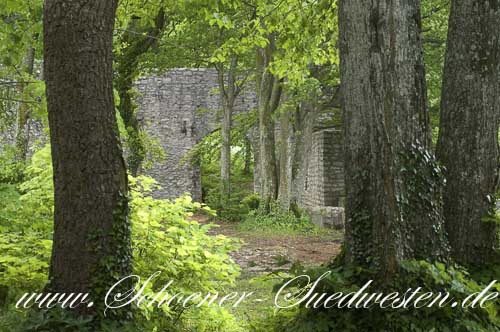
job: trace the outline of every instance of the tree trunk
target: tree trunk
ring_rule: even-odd
[[[260,165],[259,169],[260,173],[260,194],[262,201],[260,207],[264,212],[268,211],[271,203],[277,199],[278,189],[278,174],[276,162],[275,143],[275,129],[273,117],[274,112],[278,107],[280,102],[282,89],[281,81],[271,73],[268,67],[272,60],[272,57],[275,50],[275,40],[274,36],[269,36],[270,43],[264,48],[258,50],[257,58],[258,60],[258,75],[260,76],[257,81],[258,96],[259,126],[259,159]]]
[[[378,0],[374,3],[357,0],[341,0],[339,4],[340,47],[345,139],[346,199],[346,258],[348,262],[374,268],[386,279],[397,272],[399,261],[406,259],[443,258],[447,255],[446,239],[443,231],[439,199],[439,171],[433,172],[432,156],[426,150],[430,141],[430,134],[421,35],[420,2]],[[421,179],[413,174],[429,174],[429,178]],[[428,188],[424,184],[432,180],[433,186]],[[418,198],[425,197],[423,201]]]
[[[226,77],[222,64],[218,69],[218,81],[221,98],[222,110],[221,137],[222,135],[221,158],[221,186],[220,190],[221,196],[220,203],[223,210],[229,203],[231,192],[230,179],[231,181],[231,139],[232,117],[236,93],[236,76],[237,58],[233,56]]]
[[[291,123],[290,114],[286,111],[279,113],[280,124],[279,159],[279,185],[278,198],[281,208],[287,211],[290,209],[292,184],[292,170],[294,155],[293,140],[294,136],[293,127]]]
[[[247,135],[245,138],[245,160],[243,174],[248,175],[250,174],[251,167],[252,161],[252,147],[250,139]]]
[[[260,176],[261,178],[260,163],[260,132],[257,124],[254,128],[250,129],[249,134],[249,139],[252,146],[253,154],[253,186],[254,192],[260,195],[261,191],[261,183]]]
[[[155,19],[155,24],[141,29],[134,20],[122,36],[122,40],[126,47],[122,50],[122,54],[116,59],[117,67],[117,76],[115,82],[118,93],[120,98],[118,108],[120,114],[123,120],[128,135],[127,139],[128,153],[127,163],[130,171],[133,176],[137,176],[139,172],[146,155],[146,148],[143,141],[141,130],[136,114],[137,106],[134,101],[133,90],[133,85],[139,74],[139,66],[140,56],[146,53],[156,42],[163,32],[166,22],[164,9],[160,8]]]
[[[55,207],[53,247],[48,287],[52,292],[69,293],[89,292],[96,305],[83,311],[99,312],[97,303],[118,279],[131,274],[130,224],[128,218],[127,175],[121,149],[114,107],[112,77],[112,44],[114,23],[117,1],[83,0],[46,0],[44,11],[44,67],[54,174]],[[107,312],[119,316],[119,311]]]
[[[497,31],[500,24],[500,4],[496,1],[483,1],[461,0],[452,2],[449,24],[448,40],[443,80],[440,129],[437,151],[438,157],[446,168],[447,183],[444,196],[444,210],[445,222],[454,258],[462,264],[482,264],[491,261],[497,257],[495,252],[498,248],[498,228],[495,221],[485,222],[483,218],[493,219],[498,189],[499,153],[498,134],[500,114],[500,39]]]
[[[28,151],[29,139],[29,127],[28,125],[31,111],[29,103],[20,103],[17,112],[16,141],[16,161],[25,161],[27,156]],[[34,69],[35,50],[32,45],[29,45],[27,49],[26,55],[24,61],[24,69],[25,73],[32,77]],[[23,94],[26,87],[26,83],[20,83],[18,86],[19,93]]]

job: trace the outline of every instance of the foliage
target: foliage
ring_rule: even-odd
[[[220,128],[218,128],[193,147],[186,155],[183,160],[184,163],[200,163],[201,167],[203,196],[203,201],[209,206],[216,211],[219,218],[230,221],[240,221],[249,211],[247,206],[242,200],[253,193],[253,165],[254,157],[247,134],[257,121],[255,111],[250,111],[236,115],[231,130],[232,144],[231,155],[231,196],[228,202],[222,206],[220,199],[220,151],[222,143]]]
[[[0,184],[0,230],[3,234],[0,238],[0,288],[8,289],[4,299],[0,299],[0,303],[11,300],[23,292],[35,291],[41,289],[47,281],[47,274],[51,248],[51,237],[53,210],[52,168],[46,166],[50,165],[50,147],[47,146],[35,154],[26,170],[26,180],[19,185],[12,185]]]
[[[131,181],[132,188],[131,217],[134,222],[134,246],[135,269],[141,275],[150,275],[161,269],[163,277],[161,275],[158,279],[159,284],[165,284],[172,279],[178,281],[176,285],[180,290],[201,291],[205,290],[214,291],[216,286],[233,283],[238,271],[236,265],[227,263],[232,261],[227,253],[235,249],[234,242],[221,235],[214,237],[207,234],[210,225],[202,225],[188,219],[196,211],[202,209],[209,212],[210,209],[192,201],[189,196],[180,197],[173,202],[154,199],[149,195],[154,186],[154,180],[142,176]]]
[[[250,210],[243,200],[253,192],[253,173],[244,171],[244,151],[240,150],[233,154],[231,169],[232,174],[231,179],[231,196],[224,206],[221,205],[220,196],[220,153],[215,158],[202,160],[202,178],[203,198],[207,205],[216,210],[218,217],[228,221],[240,221]],[[233,148],[233,151],[237,149]]]
[[[240,226],[241,230],[245,231],[271,233],[304,234],[316,234],[321,231],[319,228],[311,223],[310,219],[306,213],[302,211],[296,212],[283,210],[277,202],[271,204],[269,213],[260,211],[260,209],[250,211],[244,221]]]
[[[220,236],[209,236],[210,225],[201,225],[188,219],[192,213],[201,209],[213,213],[206,207],[194,202],[187,196],[173,201],[153,199],[150,194],[156,184],[150,177],[130,178],[131,190],[131,209],[134,273],[146,278],[157,271],[163,271],[148,292],[157,291],[171,280],[176,281],[169,290],[186,293],[220,291],[233,284],[240,271],[229,256],[229,252],[236,248],[233,240]],[[46,284],[51,248],[53,209],[52,169],[50,162],[50,146],[36,152],[27,168],[27,179],[20,185],[1,185],[0,190],[0,228],[2,232],[0,239],[0,300],[8,309],[6,314],[0,315],[0,329],[10,330],[9,326],[26,329],[31,325],[33,331],[53,331],[58,326],[68,331],[90,331],[89,322],[73,318],[69,313],[45,312],[18,312],[11,306],[23,293],[41,291]],[[185,311],[177,307],[156,309],[140,307],[136,309],[136,320],[131,324],[130,330],[153,331],[160,330],[179,331],[236,331],[233,319],[223,308],[193,307]],[[117,327],[114,331],[122,331]]]
[[[422,24],[423,34],[424,56],[426,71],[427,91],[429,102],[430,117],[433,136],[433,144],[437,143],[441,94],[442,75],[444,63],[448,25],[448,19],[450,7],[450,0],[424,0],[422,3]]]
[[[444,332],[460,331],[469,332],[491,332],[500,330],[500,321],[498,315],[498,302],[489,302],[492,304],[484,308],[462,308],[461,304],[454,308],[447,306],[441,308],[437,305],[417,309],[410,307],[406,309],[381,309],[379,305],[374,305],[367,309],[329,308],[320,307],[315,309],[305,308],[304,303],[297,307],[290,309],[284,309],[264,323],[257,331],[277,331],[298,332],[309,331],[322,332],[331,331],[362,332],[366,331],[411,332],[437,331]],[[399,273],[390,284],[383,285],[377,282],[377,276],[370,271],[357,266],[336,265],[319,267],[306,271],[302,269],[295,271],[294,276],[307,274],[312,280],[316,280],[327,271],[333,272],[323,279],[315,290],[318,294],[326,293],[330,295],[339,292],[346,294],[350,292],[355,292],[370,279],[376,281],[365,291],[387,294],[422,287],[422,294],[427,291],[449,293],[451,297],[458,301],[462,301],[468,296],[483,289],[485,285],[481,285],[474,280],[463,270],[455,266],[446,266],[440,263],[432,264],[425,261],[406,261],[401,264]],[[287,290],[296,293],[298,289],[308,285],[303,282],[297,283]],[[500,285],[496,284],[496,290]],[[291,279],[287,278],[284,282]],[[277,285],[275,289],[281,286]]]
[[[42,29],[42,16],[43,0],[35,0],[19,1],[15,0],[5,0],[0,3],[0,117],[0,132],[6,131],[5,124],[15,122],[15,113],[14,109],[18,108],[20,103],[25,103],[30,106],[31,114],[36,117],[44,116],[46,112],[44,100],[45,96],[43,82],[37,79],[41,65],[40,61],[42,53],[36,51],[42,49],[41,39]],[[27,72],[26,55],[31,47],[34,51],[34,74]]]
[[[242,203],[246,205],[250,211],[259,209],[261,198],[258,194],[253,193],[243,198]]]
[[[2,146],[2,151],[0,151],[0,183],[8,183],[12,184],[17,183],[21,181],[24,174],[24,170],[25,164],[15,159],[16,152],[16,148],[10,145]]]
[[[402,194],[398,195],[397,200],[402,212],[403,221],[407,220],[406,224],[410,227],[409,234],[417,234],[417,228],[425,228],[429,231],[424,235],[417,239],[406,239],[407,245],[411,247],[414,252],[414,257],[425,258],[429,248],[432,248],[433,259],[439,259],[445,261],[449,256],[449,246],[444,229],[443,210],[443,200],[442,195],[445,184],[445,180],[442,167],[439,164],[435,156],[417,141],[413,144],[404,148],[404,152],[400,154],[401,165],[400,174],[402,175],[405,188]]]

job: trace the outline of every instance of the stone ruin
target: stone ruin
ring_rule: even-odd
[[[136,86],[140,93],[138,115],[139,122],[149,135],[157,139],[166,154],[166,158],[163,162],[155,164],[144,172],[156,179],[161,188],[154,193],[155,197],[172,199],[189,192],[195,201],[202,201],[201,174],[199,165],[183,162],[186,155],[196,144],[217,127],[216,113],[221,108],[216,71],[211,69],[174,69],[160,76],[149,77],[139,80]],[[344,189],[343,148],[341,131],[334,128],[319,128],[313,133],[311,150],[306,152],[309,164],[304,173],[306,177],[301,205],[310,211],[313,222],[326,227],[341,227],[343,223]],[[236,100],[235,112],[242,112],[256,108],[255,92],[247,91]]]
[[[157,181],[161,188],[154,193],[155,197],[172,199],[189,192],[195,201],[201,201],[202,195],[200,166],[185,162],[184,157],[192,148],[217,127],[216,113],[220,108],[220,104],[216,71],[208,69],[176,69],[167,72],[161,76],[145,78],[138,81],[136,86],[140,93],[138,115],[138,119],[141,126],[150,136],[156,138],[166,154],[164,162],[155,164],[144,172]],[[255,108],[256,102],[254,93],[244,93],[235,102],[235,111],[240,112]]]
[[[183,162],[185,156],[194,146],[217,127],[216,113],[220,108],[216,70],[210,69],[173,69],[162,75],[140,79],[136,84],[139,94],[138,101],[138,119],[140,124],[151,137],[156,138],[167,156],[163,162],[154,164],[143,173],[154,178],[161,187],[153,193],[154,197],[173,199],[189,192],[195,201],[202,201],[201,174],[199,165]],[[321,226],[330,227],[342,227],[344,220],[344,179],[342,143],[342,132],[334,127],[318,126],[313,132],[310,150],[306,151],[305,157],[308,161],[308,167],[303,172],[305,180],[300,204],[310,212],[313,222]],[[31,120],[30,125],[29,156],[37,146],[48,140],[40,120]],[[256,108],[255,92],[247,91],[236,100],[235,112],[243,112]],[[6,144],[14,144],[15,127],[0,134],[0,151]]]

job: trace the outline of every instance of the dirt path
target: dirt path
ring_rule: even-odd
[[[215,235],[221,234],[233,238],[237,238],[242,240],[241,248],[230,256],[241,266],[243,272],[258,273],[269,272],[283,270],[288,270],[294,262],[299,262],[303,265],[318,265],[329,261],[340,251],[341,238],[341,234],[337,233],[322,235],[299,235],[295,236],[287,235],[263,235],[240,231],[237,223],[222,223],[218,222],[216,227],[212,228],[210,232]],[[192,218],[201,223],[208,223],[206,216],[195,216]]]

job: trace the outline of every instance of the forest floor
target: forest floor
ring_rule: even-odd
[[[246,291],[254,291],[258,298],[266,299],[259,305],[252,303],[244,303],[236,309],[231,310],[245,331],[252,330],[251,326],[260,320],[264,320],[274,311],[273,292],[274,286],[280,282],[295,263],[305,267],[317,266],[329,262],[340,252],[340,248],[343,238],[343,233],[335,230],[322,230],[317,234],[305,234],[291,235],[284,232],[280,234],[269,232],[242,231],[237,222],[209,221],[207,216],[196,215],[191,218],[203,224],[210,223],[216,225],[209,232],[214,235],[223,235],[240,241],[240,248],[230,255],[241,268],[241,274],[232,290],[237,292]]]
[[[234,260],[241,268],[242,272],[257,273],[263,273],[289,270],[293,263],[299,263],[305,266],[311,266],[323,264],[328,262],[339,253],[343,235],[340,231],[326,230],[318,234],[291,235],[286,233],[280,234],[274,234],[263,232],[252,232],[240,230],[238,223],[217,221],[209,221],[217,226],[209,230],[212,235],[223,235],[241,241],[240,249],[230,254]],[[203,224],[209,223],[208,218],[202,215],[197,215],[192,218]]]

